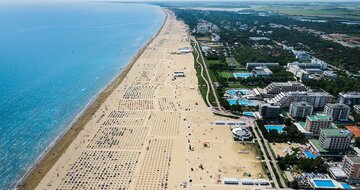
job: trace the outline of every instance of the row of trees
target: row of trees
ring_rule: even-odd
[[[298,150],[293,149],[295,150],[294,151],[290,156],[289,154],[284,157],[279,157],[277,158],[279,167],[283,170],[287,170],[287,167],[291,165],[291,166],[295,166],[296,165],[301,171],[306,172],[316,172],[325,173],[327,172],[327,168],[324,161],[321,157],[318,157],[314,159],[304,158],[298,158],[297,156]]]
[[[283,133],[280,133],[276,130],[272,130],[268,131],[265,127],[264,121],[260,119],[259,118],[256,122],[263,134],[266,139],[270,142],[290,142],[305,143],[306,141],[306,139],[304,135],[299,131],[298,130],[296,126],[292,124],[292,122],[285,119],[285,122],[286,126],[283,130]]]
[[[302,22],[285,16],[277,15],[271,15],[266,17],[262,17],[255,14],[245,15],[241,15],[230,12],[187,10],[175,9],[175,13],[189,25],[191,29],[195,29],[198,19],[204,19],[223,27],[220,35],[222,39],[230,44],[239,43],[246,47],[250,46],[248,37],[255,34],[251,33],[247,30],[238,30],[239,24],[247,24],[249,28],[259,27],[260,25],[262,31],[272,30],[271,38],[279,42],[287,41],[289,45],[298,46],[300,42],[302,47],[308,47],[311,53],[317,57],[325,61],[356,73],[360,70],[360,66],[357,61],[360,60],[360,48],[353,48],[345,47],[335,42],[322,39],[321,37],[310,33],[293,30],[288,30],[284,28],[270,28],[268,24],[273,23],[288,26],[296,26],[319,30],[328,33],[356,34],[357,36],[360,32],[360,25],[345,25],[334,20],[324,23],[320,23]],[[235,57],[238,59],[242,59],[242,54],[245,50],[241,50],[239,56]],[[253,58],[249,57],[252,60],[262,60],[261,56]],[[247,50],[247,54],[251,56],[254,52]]]

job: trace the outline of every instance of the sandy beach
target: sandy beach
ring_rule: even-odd
[[[185,182],[188,189],[253,189],[262,187],[248,186],[229,186],[223,184],[223,177],[242,178],[266,178],[261,166],[251,145],[246,145],[235,142],[232,138],[231,131],[228,126],[214,126],[213,122],[219,120],[233,120],[214,115],[206,105],[200,94],[194,64],[193,54],[175,54],[179,48],[190,47],[186,25],[182,22],[177,20],[172,12],[164,10],[167,16],[163,26],[156,36],[138,55],[128,67],[97,99],[33,170],[26,177],[19,189],[132,189],[142,190],[171,189],[183,189]],[[173,77],[176,71],[185,72],[185,77]],[[240,155],[240,151],[248,152]]]

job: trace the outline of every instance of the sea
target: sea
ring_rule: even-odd
[[[157,32],[165,19],[165,15],[159,7],[143,4],[103,3],[99,2],[67,3],[17,3],[0,3],[0,189],[12,189],[18,181],[33,165],[38,158],[43,154],[55,139],[64,132],[75,118],[98,93],[103,89],[128,65],[132,58]]]

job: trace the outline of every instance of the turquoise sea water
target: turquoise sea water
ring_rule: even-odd
[[[56,137],[62,133],[76,116],[98,92],[108,84],[128,63],[136,53],[159,29],[165,17],[160,8],[150,5],[107,3],[81,3],[79,4],[1,4],[0,9],[0,166],[0,189],[9,189],[19,180]]]

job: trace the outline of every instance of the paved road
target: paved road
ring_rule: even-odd
[[[264,156],[264,160],[266,164],[268,169],[269,169],[270,175],[273,180],[275,188],[278,189],[280,189],[280,187],[273,170],[270,163],[269,158],[267,156],[263,143],[261,142],[261,138],[256,129],[257,126],[254,120],[254,125],[256,126],[252,129],[255,129],[253,130],[261,150]]]

